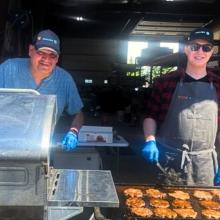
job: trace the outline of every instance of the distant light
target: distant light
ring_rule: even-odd
[[[140,57],[141,55],[141,53],[142,49],[147,48],[148,48],[148,42],[144,41],[145,42],[129,41],[128,40],[128,44],[127,59],[127,63],[131,64],[135,64],[136,58],[136,57]]]
[[[137,91],[140,89],[138,88],[133,89],[136,91]]]
[[[168,1],[175,1],[173,0],[165,0]]]
[[[108,80],[104,80],[104,84],[108,84]]]
[[[93,82],[93,80],[91,79],[85,79],[85,84],[92,84]]]
[[[83,21],[84,19],[84,18],[80,16],[75,18],[77,19],[75,20],[79,21]]]
[[[65,18],[67,18],[71,20],[73,20],[79,22],[94,22],[94,20],[92,19],[86,18],[88,17],[79,16],[65,15]]]

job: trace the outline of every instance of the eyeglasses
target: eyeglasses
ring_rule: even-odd
[[[198,51],[201,47],[202,49],[202,51],[205,52],[210,52],[212,50],[213,46],[212,44],[205,44],[191,43],[193,44],[189,44],[189,46],[192,52],[193,51]]]
[[[57,59],[58,55],[54,53],[46,53],[42,51],[38,50],[36,50],[37,55],[41,56],[43,56],[41,57],[46,56],[53,60],[56,59]]]

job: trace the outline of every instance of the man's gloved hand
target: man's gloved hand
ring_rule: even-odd
[[[69,151],[74,149],[74,147],[75,149],[78,143],[78,137],[77,133],[73,132],[74,131],[69,131],[64,137],[62,141],[62,144],[64,148],[64,150]]]
[[[156,141],[154,140],[149,140],[151,141],[146,141],[142,150],[142,154],[144,158],[148,161],[153,163],[154,162],[158,162],[159,157],[159,153],[158,149],[156,145]]]
[[[220,186],[220,169],[218,169],[218,171],[215,177],[215,181],[214,182],[215,186]]]

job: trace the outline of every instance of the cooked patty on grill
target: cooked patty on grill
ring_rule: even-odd
[[[210,219],[220,219],[220,211],[208,209],[205,209],[201,211],[202,215],[207,218]]]
[[[156,199],[152,198],[151,200],[150,198],[150,205],[154,207],[163,208],[168,208],[169,206],[169,202],[165,200],[161,199]]]
[[[124,195],[132,197],[143,197],[143,194],[141,190],[139,189],[132,188],[128,188],[124,190]]]
[[[212,195],[213,195],[219,199],[220,199],[220,189],[213,189],[215,190],[211,190]]]
[[[197,216],[197,212],[196,212],[192,209],[191,208],[185,209],[180,208],[176,209],[173,209],[180,217],[185,218],[191,218],[195,219]]]
[[[203,200],[201,201],[200,202],[200,203],[204,208],[209,209],[214,209],[215,210],[220,209],[220,204],[217,202],[210,200]]]
[[[127,206],[132,207],[144,207],[145,205],[145,201],[143,199],[135,197],[131,197],[125,200],[127,201],[125,202]]]
[[[158,190],[159,189],[150,188],[145,191],[147,196],[154,198],[165,198],[166,197],[166,193],[164,193]]]
[[[145,217],[149,217],[153,215],[153,213],[150,209],[141,207],[142,208],[131,208],[131,213],[132,213],[138,216]]]
[[[177,199],[176,199],[172,202],[172,206],[176,208],[192,208],[192,206],[190,202],[185,200]]]
[[[173,193],[169,193],[168,192],[169,196],[176,198],[176,199],[187,200],[190,198],[189,194],[185,192],[178,190],[174,191]]]
[[[195,190],[193,194],[194,197],[200,200],[211,200],[213,196],[212,196],[210,192],[198,190]]]
[[[176,212],[175,212],[168,208],[155,208],[154,211],[155,216],[161,218],[168,218],[173,219],[177,217],[177,216]]]

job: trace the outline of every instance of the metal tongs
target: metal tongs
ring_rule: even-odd
[[[178,181],[179,177],[175,175],[173,175],[173,174],[168,172],[168,171],[163,168],[159,162],[156,162],[156,165],[163,174],[165,176],[172,182],[174,183],[178,183]]]
[[[166,179],[167,178],[171,181],[175,181],[175,178],[163,168],[159,162],[157,160],[156,165],[158,169],[159,167],[159,169],[162,173],[165,177],[166,175]]]
[[[161,165],[157,160],[156,165],[164,175],[168,176],[169,175],[166,171]]]

